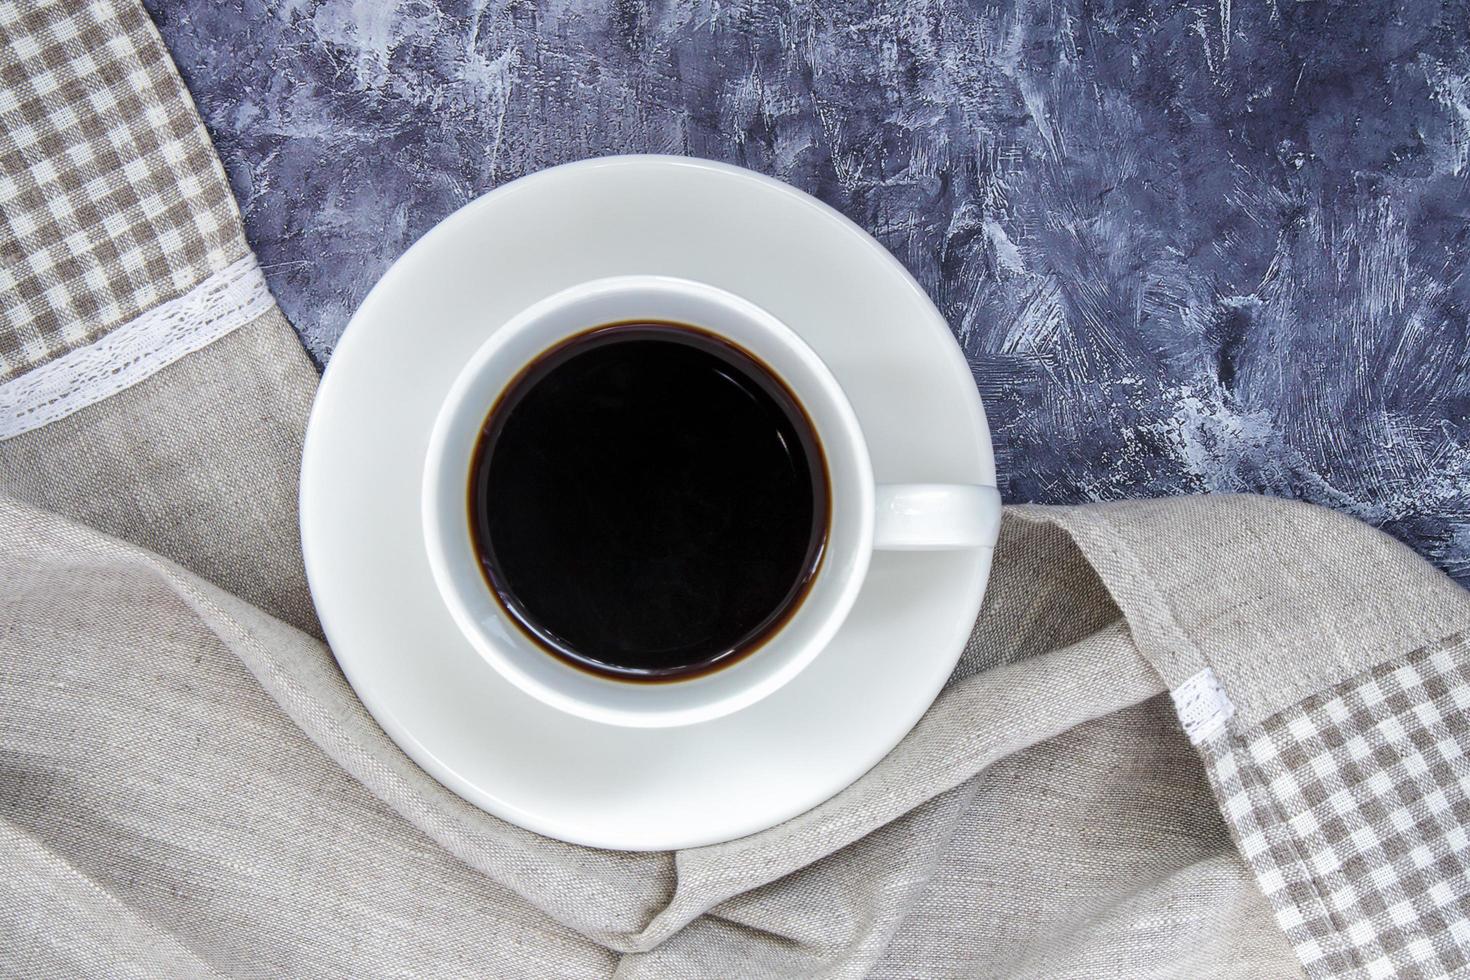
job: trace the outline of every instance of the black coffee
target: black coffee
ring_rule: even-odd
[[[826,537],[829,492],[824,462],[810,422],[787,388],[747,352],[692,327],[639,321],[590,330],[544,353],[509,386],[488,416],[471,468],[469,499],[472,532],[488,581],[511,616],[548,651],[594,672],[635,680],[664,680],[705,672],[732,662],[760,645],[795,610],[820,562]]]

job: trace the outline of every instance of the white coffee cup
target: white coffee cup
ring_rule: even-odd
[[[925,550],[992,547],[999,529],[1000,497],[994,486],[934,484],[876,484],[860,424],[839,383],[815,352],[791,329],[760,307],[715,286],[663,276],[622,276],[579,284],[534,304],[496,330],[468,362],[451,387],[431,432],[424,475],[422,512],[428,556],[435,581],[452,616],[472,645],[500,674],[529,695],[570,714],[609,724],[636,727],[669,727],[707,721],[746,707],[780,688],[822,652],[844,621],[860,590],[874,549]],[[467,505],[471,458],[491,406],[528,363],[559,343],[598,325],[641,320],[690,324],[726,338],[775,372],[802,404],[826,455],[831,504],[824,557],[799,606],[757,650],[721,669],[685,679],[652,683],[617,679],[581,670],[547,652],[522,630],[486,584],[471,536]]]

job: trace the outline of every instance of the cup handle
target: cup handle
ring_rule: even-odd
[[[876,487],[875,549],[907,551],[991,548],[996,542],[1000,526],[1001,500],[998,490],[993,486],[954,484],[887,484]]]

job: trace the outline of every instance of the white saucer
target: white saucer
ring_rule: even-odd
[[[752,300],[794,328],[824,359],[846,391],[865,432],[878,482],[995,483],[993,459],[984,413],[966,362],[939,313],[901,265],[848,219],[787,185],[732,167],[682,158],[626,156],[575,163],[516,181],[470,203],[424,236],[384,276],[358,310],[332,356],[311,416],[302,465],[301,518],[306,567],[318,613],[341,667],[368,709],[402,749],[444,785],[493,814],[541,834],[602,848],[649,850],[706,845],[763,830],[822,802],[858,778],[894,746],[926,710],[954,666],[976,616],[989,572],[991,551],[877,552],[856,606],[832,644],[800,675],[771,697],[725,718],[677,729],[622,729],[573,718],[541,704],[500,678],[460,634],[436,591],[425,556],[419,499],[428,433],[444,395],[465,361],[494,329],[531,303],[575,283],[618,274],[657,273],[709,282]]]

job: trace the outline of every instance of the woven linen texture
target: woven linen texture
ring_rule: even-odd
[[[6,0],[0,8],[0,160],[0,381],[8,380],[90,342],[155,305],[179,295],[247,253],[234,201],[189,97],[144,11],[135,4]]]
[[[1458,975],[1470,964],[1470,679],[1470,644],[1460,638],[1378,666],[1313,696],[1247,731],[1205,741],[1200,748],[1228,825],[1308,973],[1313,976],[1428,977]]]

